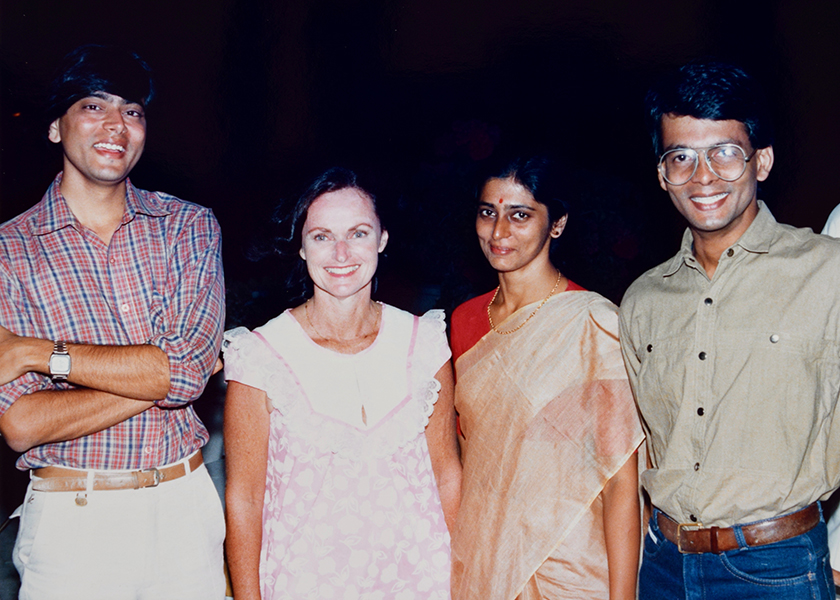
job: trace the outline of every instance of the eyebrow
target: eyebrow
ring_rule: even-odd
[[[135,105],[143,109],[144,109],[143,105],[139,102],[126,99],[124,97],[113,94],[100,90],[97,90],[92,92],[84,98],[97,98],[105,101],[109,101],[114,98],[118,98],[122,101],[120,105],[123,106],[131,105]]]
[[[684,144],[674,144],[664,148],[663,153],[673,150],[680,149],[689,149],[696,150],[700,148],[709,148],[722,145],[729,144],[737,145],[742,148],[745,148],[745,145],[741,142],[730,138],[723,141],[719,141],[712,144],[708,146],[697,147],[691,146]]]
[[[304,235],[311,233],[315,231],[332,233],[332,230],[326,227],[317,226],[306,230]],[[361,227],[367,227],[372,229],[376,229],[373,225],[367,222],[361,222],[349,228],[348,230],[351,231],[359,229]]]
[[[532,211],[536,210],[536,207],[520,204],[505,204],[504,207],[512,209],[523,209]],[[486,207],[494,208],[497,206],[489,202],[483,201],[479,201],[478,205],[479,208]]]

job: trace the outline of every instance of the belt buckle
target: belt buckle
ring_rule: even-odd
[[[163,478],[161,473],[158,468],[141,469],[140,472],[143,473],[152,473],[153,477],[153,483],[146,485],[140,485],[139,488],[140,489],[157,487],[161,482]]]
[[[680,553],[689,553],[696,554],[696,551],[689,549],[684,549],[682,546],[682,530],[695,531],[705,528],[701,522],[683,523],[677,524],[677,546]]]

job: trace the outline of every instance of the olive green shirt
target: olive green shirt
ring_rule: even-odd
[[[620,309],[621,344],[629,377],[644,422],[653,468],[645,470],[641,479],[654,505],[679,522],[699,522],[708,527],[748,523],[794,511],[826,497],[840,485],[840,414],[834,415],[840,389],[840,241],[777,223],[762,201],[757,216],[743,236],[722,255],[712,280],[692,254],[692,233],[685,231],[680,252],[671,260],[645,273],[629,287]]]

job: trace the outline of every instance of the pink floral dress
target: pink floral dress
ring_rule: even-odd
[[[227,333],[225,378],[266,391],[275,409],[271,413],[260,569],[263,600],[311,598],[425,600],[450,598],[450,545],[424,433],[441,385],[433,377],[449,357],[442,311],[431,311],[420,318],[384,304],[379,336],[370,347],[355,355],[339,354],[315,345],[288,311],[251,333],[242,327]]]

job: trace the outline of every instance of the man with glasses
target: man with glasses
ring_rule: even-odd
[[[660,184],[689,225],[676,257],[644,274],[628,290],[621,306],[621,342],[631,382],[647,432],[651,461],[641,479],[653,506],[640,575],[640,599],[748,598],[834,598],[825,527],[819,503],[840,485],[840,420],[833,417],[840,384],[840,242],[776,222],[766,205],[757,198],[758,182],[766,180],[774,163],[770,125],[763,98],[754,81],[739,68],[719,63],[690,64],[669,75],[649,92],[646,101]]]

